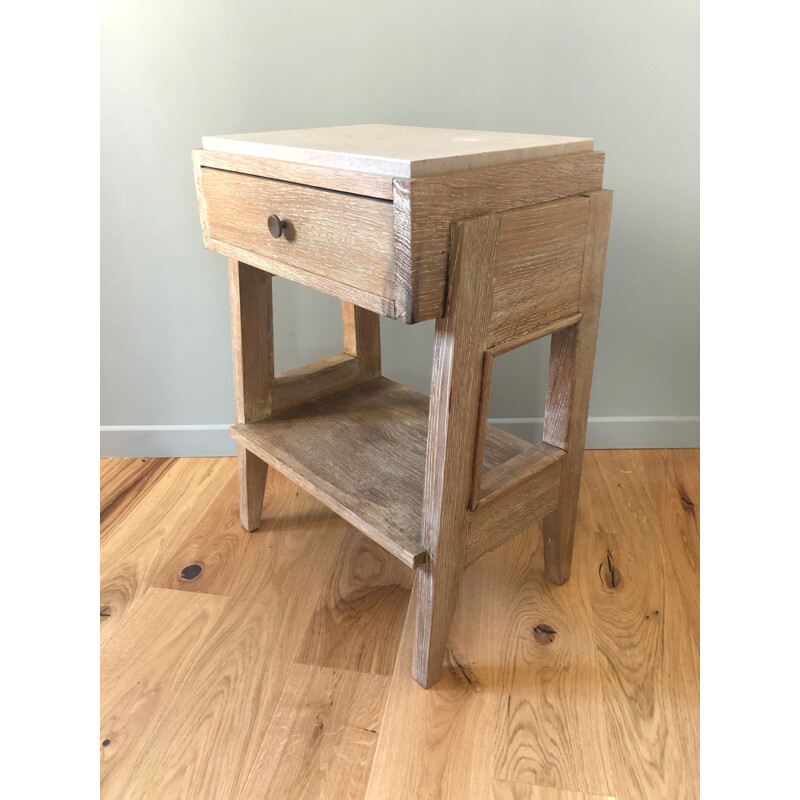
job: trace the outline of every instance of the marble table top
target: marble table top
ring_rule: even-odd
[[[478,168],[593,150],[593,138],[493,132],[372,124],[203,137],[203,147],[208,150],[405,178]]]

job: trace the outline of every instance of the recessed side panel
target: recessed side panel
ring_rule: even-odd
[[[489,346],[493,347],[507,341],[524,337],[532,331],[579,312],[582,271],[589,203],[588,197],[578,196],[549,203],[513,210],[501,215],[500,229],[489,331]]]

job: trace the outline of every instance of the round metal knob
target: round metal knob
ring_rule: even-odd
[[[276,215],[269,215],[268,222],[268,227],[270,232],[273,237],[277,238],[281,237],[286,226],[286,221],[281,219]]]

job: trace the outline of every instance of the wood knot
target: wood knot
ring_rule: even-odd
[[[539,624],[533,628],[533,637],[536,642],[541,645],[548,645],[553,642],[557,634],[556,630],[549,625],[545,624]]]
[[[180,574],[181,578],[185,580],[193,580],[201,573],[202,569],[201,565],[196,564],[192,564],[183,568]]]
[[[449,650],[449,657],[451,671],[455,678],[466,688],[476,691],[481,691],[482,688],[475,674],[469,669],[460,663],[452,650]]]
[[[609,548],[606,552],[606,557],[601,563],[599,567],[599,574],[601,580],[607,588],[617,590],[620,586],[622,577],[620,572],[614,561],[613,555]]]
[[[105,747],[106,747],[111,744],[111,740],[107,738],[102,742],[102,746]]]

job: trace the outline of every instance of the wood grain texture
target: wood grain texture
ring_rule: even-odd
[[[417,611],[418,572],[392,678],[367,792],[365,800],[405,800],[409,798],[468,798],[478,800],[490,797],[489,788],[491,769],[491,733],[494,723],[494,703],[485,689],[486,675],[477,676],[472,662],[468,661],[460,645],[460,618],[471,613],[472,645],[480,649],[493,647],[484,634],[493,635],[486,623],[491,611],[491,603],[478,603],[473,571],[465,573],[462,600],[458,606],[450,639],[450,645],[440,679],[432,690],[425,690],[412,676]]]
[[[192,594],[150,587],[135,604],[132,610],[101,651],[101,709],[100,713],[101,755],[101,792],[104,800],[113,800],[119,793],[149,737],[187,673],[207,635],[225,607],[228,598],[210,595]]]
[[[493,567],[507,571],[503,602],[508,617],[502,624],[499,660],[504,666],[500,676],[496,721],[494,726],[492,772],[495,778],[547,787],[566,788],[592,794],[615,794],[610,743],[606,729],[597,650],[589,605],[583,584],[576,582],[560,587],[553,586],[542,573],[543,547],[537,525],[485,559],[497,559]]]
[[[282,261],[257,254],[232,244],[215,242],[212,250],[230,258],[236,259],[276,276],[295,282],[344,301],[351,302],[359,306],[394,319],[396,315],[395,301],[383,297],[306,270],[298,268]]]
[[[339,800],[361,800],[366,790],[388,690],[389,678],[381,675],[296,664],[292,668],[282,695],[240,800],[254,800],[268,798],[328,798]]]
[[[392,176],[374,174],[306,164],[200,149],[196,149],[191,152],[196,176],[200,174],[201,166],[241,173],[327,189],[384,199],[392,200]]]
[[[360,377],[364,380],[381,375],[380,316],[375,313],[346,302],[342,302],[342,313],[344,348],[345,352],[358,358]]]
[[[271,388],[271,412],[276,413],[336,392],[362,380],[361,367],[357,358],[345,352],[277,374]]]
[[[145,496],[147,489],[155,483],[176,461],[172,458],[126,458],[124,459],[101,459],[100,474],[100,536],[101,542],[109,535],[119,521],[125,518],[131,507],[140,501]]]
[[[478,504],[475,510],[470,513],[465,563],[469,565],[548,513],[557,505],[564,452],[542,442],[484,474]]]
[[[591,388],[613,193],[604,190],[590,194],[580,299],[581,320],[576,325],[554,333],[551,340],[550,364],[545,408],[543,441],[567,451],[563,467],[558,507],[543,520],[547,577],[559,585],[569,579],[585,437]]]
[[[271,411],[270,390],[274,377],[274,353],[272,287],[272,275],[236,259],[230,258],[229,263],[229,290],[234,378],[235,413],[237,423],[245,423],[268,415]]]
[[[369,539],[354,531],[345,540],[323,590],[296,660],[300,663],[333,668],[390,675],[393,669],[411,590],[412,571]]]
[[[235,259],[229,259],[229,291],[236,422],[243,423],[258,419],[270,413],[272,406],[272,386],[274,379],[274,357],[272,283],[272,275]],[[240,499],[239,504],[241,525],[247,531],[254,531],[260,526],[263,500],[267,475],[267,465],[240,445],[237,449]]]
[[[526,783],[603,794],[613,787],[610,750],[606,734],[602,691],[590,613],[584,587],[576,583],[555,589],[542,575],[542,542],[535,529],[511,540],[464,573],[461,597],[453,623],[446,665],[441,680],[432,690],[424,691],[406,674],[412,653],[406,629],[396,664],[367,797],[371,800],[413,797],[492,798],[492,778],[498,777]]]
[[[424,559],[425,549],[421,540],[422,513],[429,406],[427,397],[385,378],[376,378],[259,422],[231,428],[234,437],[300,485],[406,564],[411,566]],[[528,446],[525,442],[490,426],[487,433],[485,464],[495,466],[512,457]]]
[[[469,217],[542,203],[600,189],[602,185],[604,154],[598,151],[578,154],[427,177],[394,181],[394,263],[396,278],[397,317],[408,323],[442,316],[445,303],[445,281],[450,249],[450,222]]]
[[[390,202],[202,167],[202,189],[205,199],[211,249],[217,250],[216,242],[226,243],[265,258],[285,263],[307,272],[392,300],[394,296],[393,251],[393,208]],[[274,213],[288,225],[280,238],[273,238],[267,227],[267,218]]]
[[[605,792],[611,782],[609,749],[604,725],[602,692],[594,647],[590,614],[582,585],[552,588],[542,575],[542,546],[540,537],[526,534],[512,539],[464,573],[461,595],[453,623],[443,675],[435,688],[425,691],[407,674],[413,653],[408,620],[394,671],[367,797],[371,800],[417,797],[482,799],[492,797],[492,778],[499,777],[547,786]]]
[[[528,333],[515,338],[508,339],[489,348],[488,352],[495,357],[530,343],[536,340],[555,333],[561,330],[577,324],[581,320],[582,316],[579,312],[559,319],[554,322],[547,324],[533,327]]]
[[[133,507],[103,544],[100,589],[100,604],[101,642],[106,641],[117,628],[134,602],[152,585],[160,570],[164,558],[168,558],[194,531],[198,522],[230,478],[234,462],[229,459],[196,458],[180,460],[161,477]]]
[[[239,507],[241,525],[245,531],[251,532],[257,530],[261,525],[263,502],[268,471],[268,464],[246,448],[241,444],[237,444],[238,481],[240,498]]]
[[[200,592],[221,595],[231,595],[247,572],[253,559],[269,533],[269,525],[256,532],[249,532],[242,528],[239,518],[238,474],[235,461],[226,459],[225,464],[229,468],[225,484],[193,526],[190,534],[166,556],[153,582],[153,586],[190,592]],[[278,518],[289,494],[290,482],[274,470],[267,484],[264,503],[264,518],[269,521]]]
[[[471,469],[472,473],[469,507],[470,511],[474,511],[480,499],[481,484],[484,472],[484,456],[491,390],[491,385],[494,363],[494,355],[488,350],[483,353],[483,360],[481,372],[481,381],[475,444],[475,453]]]
[[[367,792],[370,800],[401,798],[588,800],[603,798],[695,798],[698,775],[698,651],[696,607],[689,592],[696,571],[690,509],[699,509],[698,451],[591,451],[586,453],[572,579],[558,588],[543,576],[543,543],[536,524],[474,564],[464,575],[441,682],[426,692],[411,677],[416,610],[400,580],[410,572],[273,470],[267,485],[264,530],[246,535],[236,521],[235,459],[178,459],[159,480],[134,486],[135,499],[101,546],[102,581],[107,590],[123,562],[133,567],[119,583],[131,586],[132,599],[106,644],[142,656],[124,660],[115,691],[135,699],[123,747],[141,753],[122,796],[238,800],[245,788],[270,798],[364,796],[364,760],[379,727],[351,725],[348,707],[365,708],[379,680],[391,680]],[[178,613],[170,600],[151,607],[165,627],[134,623],[152,582],[178,581],[178,567],[196,562],[204,567],[199,576],[168,596],[209,598],[190,587],[232,595],[188,669],[181,659],[175,675],[171,656],[182,659],[164,634]],[[406,612],[406,620],[391,677],[383,673],[397,642],[397,621]],[[304,793],[257,791],[258,786],[283,786],[292,774]],[[151,694],[137,689],[139,661],[147,662]],[[140,726],[139,719],[157,693],[153,722]],[[119,735],[103,749],[103,758],[111,760]],[[267,762],[275,747],[283,754],[273,770]],[[363,676],[340,681],[334,674],[357,672]]]
[[[541,786],[525,783],[514,782],[495,779],[492,782],[493,800],[615,800],[615,798],[609,795],[588,794],[583,792]]]
[[[316,605],[319,590],[341,544],[346,526],[327,510],[321,509],[305,494],[295,489],[278,525],[251,563],[250,569],[230,599],[226,611],[212,630],[158,727],[134,767],[119,797],[138,800],[143,797],[196,798],[233,798],[243,790],[290,672],[292,661]]]
[[[510,340],[526,339],[532,332],[579,312],[589,199],[579,196],[506,212],[500,215],[500,232],[495,269],[495,278],[489,325],[489,344],[494,347]]]
[[[642,450],[636,454],[647,475],[649,490],[661,528],[666,557],[674,580],[688,613],[687,620],[696,644],[700,643],[700,534],[699,530],[700,508],[700,485],[699,450]]]
[[[415,654],[413,668],[414,677],[425,687],[433,685],[440,677],[450,624],[458,596],[466,549],[466,533],[476,446],[484,359],[499,222],[497,216],[484,216],[453,225],[453,254],[450,266],[447,315],[436,322],[422,513],[422,544],[429,556],[417,573],[417,617]]]
[[[699,797],[699,652],[677,582],[673,579],[666,544],[648,489],[648,476],[635,451],[588,451],[580,513],[579,582],[587,588],[592,610],[616,792],[621,797],[670,797],[693,798]]]

